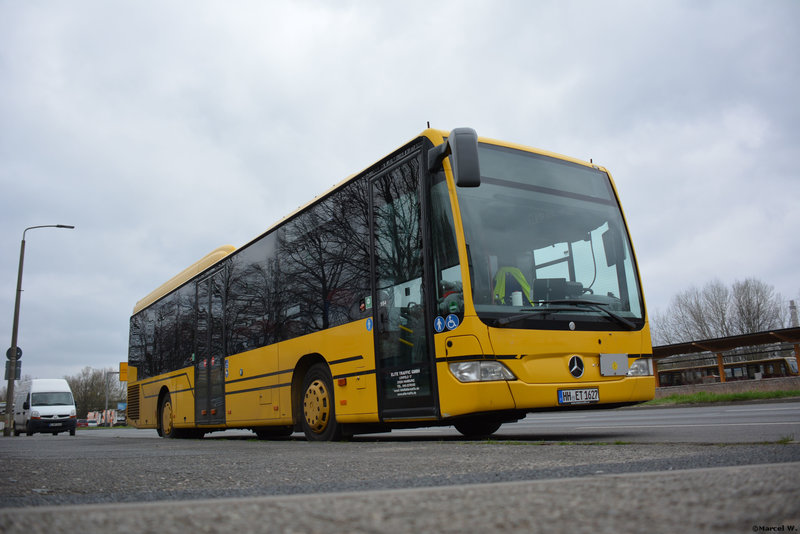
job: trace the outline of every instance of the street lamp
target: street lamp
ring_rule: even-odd
[[[9,375],[7,388],[6,403],[5,424],[3,435],[7,437],[11,435],[11,428],[13,424],[13,412],[14,390],[16,367],[18,356],[17,338],[18,330],[22,279],[25,245],[25,233],[29,230],[40,228],[53,228],[74,229],[74,226],[57,224],[58,225],[44,225],[28,227],[24,230],[21,243],[16,293],[11,346],[7,354],[9,362]]]

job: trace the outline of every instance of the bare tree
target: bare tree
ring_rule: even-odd
[[[717,280],[709,282],[700,290],[695,287],[691,287],[675,295],[665,313],[657,313],[652,317],[654,344],[667,344],[758,332],[785,326],[787,319],[787,314],[780,295],[776,294],[772,286],[754,278],[749,278],[742,281],[735,281],[730,288]]]
[[[743,333],[757,332],[785,325],[781,312],[782,308],[779,296],[775,294],[773,287],[752,277],[742,281],[736,281],[733,285],[733,307],[735,311],[736,330]]]
[[[85,418],[89,411],[102,410],[106,405],[106,387],[108,387],[108,397],[109,407],[115,408],[117,402],[126,399],[126,392],[117,374],[108,374],[114,372],[113,368],[101,369],[94,369],[90,367],[86,367],[77,375],[65,377],[73,393],[78,418]]]
[[[732,298],[731,290],[718,280],[713,280],[704,287],[703,294],[703,300],[705,313],[709,325],[708,334],[712,337],[723,337],[732,335],[735,329],[731,325],[732,316],[730,303]]]

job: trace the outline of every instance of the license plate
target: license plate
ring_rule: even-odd
[[[62,426],[62,423],[50,423],[49,426],[52,427],[58,427]]]
[[[562,405],[583,404],[595,403],[599,402],[599,388],[586,388],[584,389],[574,389],[558,390],[558,403]]]

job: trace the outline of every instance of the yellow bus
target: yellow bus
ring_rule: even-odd
[[[138,428],[155,428],[163,437],[197,437],[212,431],[236,428],[252,429],[260,439],[303,431],[308,440],[327,440],[399,428],[451,425],[467,437],[486,436],[533,411],[622,406],[652,399],[655,387],[650,334],[636,261],[619,201],[608,171],[597,165],[514,144],[481,138],[469,127],[449,132],[429,129],[383,159],[347,179],[240,248],[220,247],[137,303],[131,320],[128,365],[128,421]]]

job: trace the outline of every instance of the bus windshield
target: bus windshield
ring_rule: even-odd
[[[517,328],[604,330],[637,330],[644,326],[643,303],[631,247],[618,203],[607,174],[599,169],[546,156],[483,143],[479,147],[481,186],[457,189],[467,248],[474,305],[478,316],[490,326]]]

